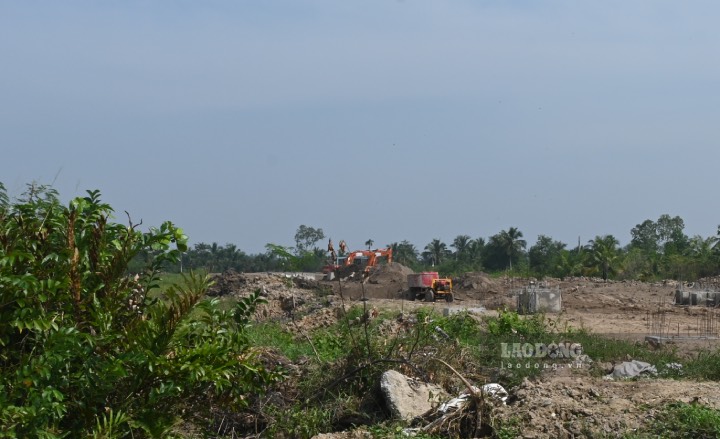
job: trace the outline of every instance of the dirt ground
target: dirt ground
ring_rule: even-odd
[[[518,416],[523,419],[523,438],[560,438],[587,437],[589,432],[604,434],[612,437],[620,432],[634,431],[653,419],[660,408],[671,402],[698,403],[720,410],[720,383],[683,381],[653,378],[625,381],[611,381],[590,376],[581,370],[575,370],[570,374],[560,372],[548,373],[538,380],[526,380],[512,392],[516,400],[506,406],[499,407],[500,418],[511,419]]]
[[[720,317],[720,311],[700,306],[674,306],[674,294],[680,285],[674,281],[652,283],[611,281],[586,278],[564,279],[546,279],[541,282],[549,288],[559,287],[562,295],[563,311],[558,315],[550,315],[569,327],[584,328],[592,332],[615,338],[643,341],[647,335],[656,334],[660,328],[663,335],[678,337],[676,343],[681,352],[720,347],[720,341],[700,337],[705,331],[708,324],[713,324],[716,331],[718,321],[711,317],[716,314]],[[469,273],[455,280],[455,303],[435,302],[432,306],[440,308],[448,307],[457,309],[484,307],[490,311],[504,308],[514,309],[516,305],[516,292],[529,283],[530,279],[506,278],[493,279],[482,273]],[[398,302],[413,308],[419,305],[403,299],[403,292],[407,289],[404,281],[396,273],[406,274],[407,270],[394,269],[391,275],[384,273],[364,283],[352,281],[344,282],[321,282],[351,302],[366,298],[370,302],[382,307],[398,308]]]
[[[700,403],[720,410],[720,383],[646,378],[629,381],[607,380],[592,374],[589,366],[572,369],[548,370],[537,380],[527,381],[510,391],[512,396],[509,405],[498,408],[498,415],[508,419],[519,416],[523,421],[523,438],[560,438],[585,437],[587,431],[604,432],[611,437],[618,431],[631,431],[652,420],[659,408],[668,402],[676,401]],[[218,276],[211,294],[219,296],[242,296],[258,288],[269,302],[258,310],[258,319],[292,317],[293,323],[306,330],[332,325],[340,317],[339,307],[365,302],[371,310],[406,310],[427,306],[442,309],[485,308],[484,313],[491,314],[502,308],[514,309],[516,301],[514,294],[531,279],[492,278],[482,273],[468,273],[454,280],[456,300],[452,303],[439,302],[429,303],[405,300],[403,292],[407,289],[405,279],[410,270],[396,263],[377,269],[364,283],[354,279],[328,281],[316,280],[310,275],[296,276],[288,274],[257,273],[253,274],[227,273]],[[672,281],[651,283],[610,281],[606,283],[599,279],[574,278],[541,280],[549,287],[559,287],[563,300],[562,313],[547,316],[557,320],[558,324],[587,329],[594,333],[646,343],[645,337],[656,332],[661,323],[663,335],[681,337],[672,342],[681,354],[692,355],[700,350],[715,350],[720,347],[719,340],[696,337],[711,325],[716,333],[719,310],[700,306],[675,306],[673,302],[676,289],[692,287]],[[321,436],[326,437],[362,437],[357,432],[344,436]]]

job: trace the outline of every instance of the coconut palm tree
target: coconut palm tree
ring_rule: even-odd
[[[619,242],[613,235],[605,235],[603,236],[598,236],[594,239],[589,241],[589,243],[586,247],[589,251],[589,259],[592,264],[601,271],[603,280],[607,281],[610,272],[614,271],[617,262],[619,258],[619,252],[618,248]]]
[[[458,235],[453,241],[451,245],[455,250],[455,256],[456,260],[463,260],[467,257],[469,249],[470,244],[472,240],[469,235]]]
[[[493,237],[496,239],[499,246],[508,258],[509,266],[510,270],[512,270],[512,263],[513,259],[517,259],[522,252],[526,247],[527,244],[525,240],[521,239],[523,236],[522,232],[515,227],[511,227],[506,231],[502,231]]]
[[[697,274],[699,276],[706,276],[711,274],[716,264],[716,257],[715,249],[718,242],[718,238],[714,236],[704,238],[699,235],[696,235],[690,239],[690,248],[689,253],[699,270]]]
[[[486,243],[484,238],[480,237],[473,240],[468,244],[467,254],[469,259],[472,263],[475,269],[479,269],[482,265],[485,252],[485,245]]]
[[[394,243],[389,246],[393,251],[393,260],[407,266],[411,266],[415,265],[418,261],[418,251],[415,246],[408,241],[404,240],[399,243]]]
[[[444,261],[446,256],[450,254],[446,244],[438,239],[434,239],[430,243],[426,245],[425,250],[423,253],[423,257],[434,266],[438,265]]]

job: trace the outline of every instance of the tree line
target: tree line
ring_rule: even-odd
[[[685,225],[682,217],[663,214],[656,220],[647,219],[631,229],[631,242],[623,247],[614,235],[599,235],[587,242],[570,245],[546,235],[540,235],[534,244],[528,244],[519,228],[510,227],[486,238],[460,234],[449,243],[434,238],[421,249],[406,240],[388,244],[393,250],[394,260],[416,270],[433,270],[448,274],[457,274],[468,271],[507,272],[522,276],[548,277],[590,276],[606,279],[628,279],[647,280],[672,278],[688,280],[720,274],[720,225],[716,234],[706,237],[698,235],[690,237],[684,232]],[[300,225],[295,236],[295,246],[289,248],[268,243],[266,253],[247,254],[232,244],[223,245],[199,243],[182,255],[182,266],[168,267],[172,272],[182,269],[203,269],[219,272],[229,269],[246,272],[286,270],[319,271],[328,261],[328,252],[321,245],[326,237],[322,229]],[[283,252],[294,255],[295,266],[289,266]],[[364,243],[369,248],[375,243],[371,238]]]

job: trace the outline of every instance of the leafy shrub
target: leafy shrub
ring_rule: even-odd
[[[535,337],[543,335],[547,333],[546,326],[544,322],[544,316],[537,314],[532,315],[522,318],[515,312],[504,310],[500,310],[497,317],[492,317],[487,319],[488,332],[493,335],[498,336],[518,334],[516,335],[527,338]]]
[[[165,262],[175,262],[186,246],[187,236],[169,221],[142,234],[134,224],[123,225],[111,222],[112,208],[101,201],[98,191],[89,191],[87,197],[73,199],[64,207],[53,188],[32,186],[20,199],[11,202],[0,184],[0,437],[136,437],[163,437],[169,434],[177,414],[186,408],[199,415],[208,411],[212,402],[220,401],[229,406],[244,406],[249,395],[260,391],[275,377],[257,364],[243,332],[259,299],[257,294],[241,301],[233,310],[220,310],[217,301],[201,301],[209,285],[208,278],[189,275],[182,285],[173,285],[159,298],[147,293],[157,287],[157,270]],[[130,277],[126,271],[130,260],[144,250],[149,256],[144,272]]]
[[[480,334],[479,322],[467,312],[461,312],[447,317],[439,318],[437,324],[442,329],[449,335],[454,338],[456,338],[462,342],[469,344],[476,342]]]

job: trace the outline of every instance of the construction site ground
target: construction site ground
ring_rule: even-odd
[[[522,437],[554,438],[559,437],[587,437],[586,431],[602,431],[614,438],[616,433],[632,431],[651,421],[664,404],[675,401],[701,403],[720,410],[720,383],[645,377],[634,380],[607,380],[586,368],[548,370],[538,379],[527,380],[510,391],[512,403],[497,410],[498,415],[522,420]],[[404,299],[406,274],[413,272],[401,264],[380,267],[363,282],[353,279],[327,281],[317,280],[315,275],[258,273],[244,274],[231,272],[218,275],[211,294],[228,297],[241,297],[259,288],[268,301],[257,312],[257,320],[280,318],[295,312],[293,325],[308,331],[333,324],[340,316],[339,307],[365,303],[369,309],[380,311],[404,311],[430,306],[441,312],[446,308],[457,310],[469,308],[487,315],[497,315],[497,309],[514,309],[516,302],[514,294],[529,283],[530,279],[491,277],[483,273],[467,273],[455,279],[455,301],[428,303]],[[716,309],[699,306],[674,306],[673,299],[677,288],[690,288],[673,281],[648,283],[636,281],[605,281],[587,278],[533,280],[550,288],[559,287],[562,294],[562,313],[547,316],[557,325],[585,329],[594,333],[643,343],[661,317],[667,335],[677,337],[665,343],[688,358],[702,351],[716,351],[720,346],[718,339],[699,337]],[[361,431],[327,434],[321,437],[363,437]]]

